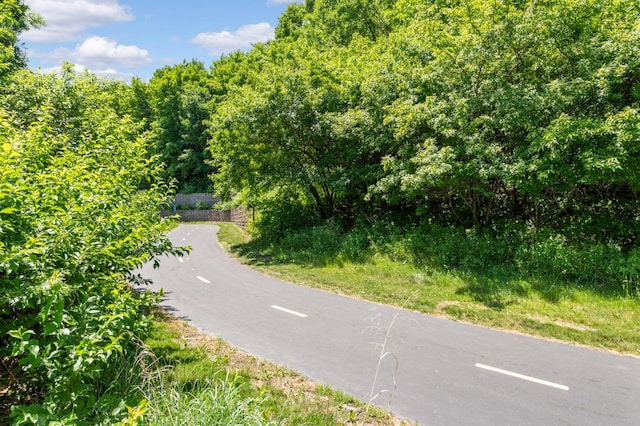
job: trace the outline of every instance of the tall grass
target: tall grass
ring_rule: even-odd
[[[370,407],[348,396],[324,386],[318,386],[289,370],[255,358],[232,347],[221,340],[208,336],[182,321],[159,312],[150,337],[144,341],[150,351],[137,362],[141,369],[142,384],[139,395],[144,400],[133,408],[129,408],[129,416],[122,424],[156,425],[321,425],[366,424],[370,426],[400,424],[387,413]]]
[[[140,416],[139,424],[159,426],[194,425],[274,425],[264,416],[266,397],[256,396],[246,378],[227,369],[225,357],[210,357],[203,347],[189,348],[180,340],[180,336],[169,327],[168,317],[161,314],[146,342],[150,350],[138,361],[143,367],[141,392],[146,402],[143,407],[144,415]]]
[[[489,278],[523,276],[534,279],[589,288],[595,291],[627,297],[640,297],[640,248],[624,248],[614,242],[579,241],[548,229],[533,230],[522,224],[507,224],[500,228],[486,229],[468,229],[433,225],[405,228],[399,228],[392,225],[378,224],[357,227],[349,232],[342,232],[338,226],[330,224],[306,228],[274,239],[269,236],[258,237],[250,243],[237,246],[239,253],[249,258],[258,253],[268,252],[275,262],[305,263],[314,266],[338,265],[347,262],[363,262],[376,256],[383,256],[395,261],[421,266],[427,265],[443,270],[467,273]]]
[[[161,426],[170,426],[183,425],[187,426],[232,425],[275,425],[275,422],[265,420],[262,415],[264,399],[248,397],[242,393],[240,386],[236,385],[231,377],[221,378],[204,378],[188,383],[167,383],[161,380],[150,386],[146,395],[149,402],[147,415],[142,424]]]

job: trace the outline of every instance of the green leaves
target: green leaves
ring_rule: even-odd
[[[37,28],[44,23],[41,17],[29,11],[28,6],[24,4],[24,0],[4,0],[0,6],[0,78],[5,76],[9,72],[26,66],[26,60],[25,55],[18,45],[18,35],[30,28]]]
[[[301,224],[283,213],[284,206],[313,207],[319,216],[349,223],[373,213],[398,214],[406,221],[426,220],[463,227],[491,227],[504,220],[567,231],[567,239],[591,239],[601,244],[622,244],[626,250],[637,245],[640,229],[637,192],[639,179],[638,114],[640,95],[640,7],[637,2],[572,0],[554,2],[466,0],[459,2],[409,0],[357,2],[317,1],[291,6],[283,16],[276,40],[246,53],[213,64],[218,96],[211,105],[210,143],[216,187],[228,194],[237,193],[264,212]],[[264,223],[277,221],[261,216]],[[283,208],[273,207],[279,199]]]
[[[135,268],[164,253],[177,252],[164,235],[169,225],[159,218],[159,209],[170,189],[159,177],[160,171],[151,165],[146,152],[147,146],[138,126],[113,107],[119,104],[112,98],[122,95],[123,87],[100,81],[90,75],[76,75],[67,70],[61,76],[15,73],[1,98],[2,116],[9,116],[13,123],[2,122],[1,144],[4,160],[0,166],[0,358],[13,360],[19,370],[11,372],[12,381],[6,385],[22,401],[32,400],[36,405],[16,407],[13,411],[15,423],[34,421],[48,424],[72,419],[77,424],[96,424],[117,421],[124,414],[115,409],[131,394],[115,390],[123,359],[134,358],[139,349],[137,341],[148,325],[147,313],[155,300],[151,295],[132,291],[126,280],[139,281],[131,274]],[[98,406],[99,401],[111,401],[115,406]],[[120,414],[109,418],[112,411]]]
[[[151,153],[157,156],[157,161],[164,165],[163,175],[167,181],[174,181],[181,192],[205,192],[211,189],[209,178],[212,168],[208,162],[210,158],[208,151],[205,149],[208,137],[206,123],[209,116],[208,105],[213,95],[209,75],[201,62],[191,61],[157,70],[148,85],[136,81],[134,88],[146,97],[148,104],[133,108],[139,113],[146,113],[146,118],[150,125]]]

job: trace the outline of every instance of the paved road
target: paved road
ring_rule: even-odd
[[[164,258],[159,269],[143,268],[143,275],[154,280],[153,289],[163,288],[167,296],[163,306],[197,327],[248,352],[298,371],[312,379],[367,401],[371,394],[382,392],[373,402],[403,417],[428,425],[640,425],[640,359],[610,354],[455,322],[297,286],[267,277],[241,265],[223,252],[216,241],[217,226],[211,225],[180,225],[170,235],[175,244],[193,246],[191,254],[184,258]]]

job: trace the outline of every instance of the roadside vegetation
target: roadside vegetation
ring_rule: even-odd
[[[177,333],[192,335],[170,320],[154,324],[151,315],[158,296],[131,290],[130,284],[145,284],[135,269],[166,254],[179,254],[165,236],[172,223],[158,215],[175,191],[212,191],[222,196],[227,206],[247,206],[253,213],[248,235],[224,224],[220,236],[234,254],[253,266],[279,278],[389,304],[407,304],[410,309],[464,321],[640,356],[640,2],[612,0],[494,0],[308,0],[290,4],[279,20],[274,40],[217,59],[208,69],[196,60],[159,69],[148,83],[135,78],[128,84],[76,72],[70,63],[51,76],[28,71],[18,35],[43,23],[22,0],[4,0],[0,5],[0,379],[0,424],[175,424],[181,415],[189,423],[225,421],[243,424],[385,422],[392,420],[338,393],[308,383],[293,374],[243,356],[216,341],[195,348],[177,339]]]
[[[539,255],[539,268],[522,270],[513,259],[515,247],[508,241],[499,242],[483,236],[443,229],[431,234],[414,230],[399,233],[396,229],[356,229],[347,235],[331,226],[314,227],[288,234],[279,240],[260,238],[253,239],[233,224],[220,223],[219,239],[228,250],[253,267],[277,278],[358,298],[399,306],[430,314],[511,331],[640,356],[640,299],[613,285],[602,285],[597,257],[579,275],[572,275],[558,259],[559,248]]]
[[[146,377],[144,392],[149,404],[145,406],[147,413],[141,419],[141,425],[210,425],[214,424],[255,425],[341,425],[352,424],[376,426],[408,424],[376,408],[360,402],[349,396],[312,382],[296,373],[245,353],[220,340],[203,333],[182,321],[159,312],[150,336],[144,343],[154,356],[147,358],[150,373]]]
[[[640,250],[640,3],[609,0],[514,1],[320,0],[290,5],[280,19],[275,41],[220,59],[210,70],[216,93],[209,122],[212,180],[217,191],[256,210],[248,242],[231,246],[234,253],[260,269],[286,279],[384,303],[399,304],[410,298],[410,308],[466,321],[639,355]]]
[[[147,292],[133,292],[129,284],[143,285],[144,280],[134,273],[135,269],[163,254],[183,252],[172,247],[166,235],[171,222],[160,219],[158,212],[170,188],[159,176],[159,170],[145,157],[146,145],[136,124],[115,105],[128,94],[125,84],[103,82],[90,75],[77,75],[67,66],[60,75],[40,75],[20,70],[3,79],[0,88],[0,297],[0,424],[112,424],[127,416],[128,408],[141,403],[136,390],[135,362],[142,348],[139,343],[151,324],[148,313],[158,298]]]

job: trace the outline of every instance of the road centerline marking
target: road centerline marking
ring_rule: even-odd
[[[569,391],[569,387],[567,386],[551,382],[533,377],[490,366],[478,363],[476,363],[475,367],[505,375],[536,383],[566,391]]]
[[[307,317],[308,315],[298,312],[285,308],[275,305],[271,305],[271,308],[287,313],[303,318]]]
[[[196,276],[196,278],[205,283],[210,284],[211,282],[205,278],[200,276]]]

